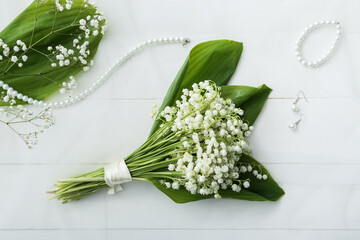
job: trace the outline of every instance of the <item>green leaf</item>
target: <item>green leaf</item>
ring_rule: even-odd
[[[281,198],[285,193],[281,187],[277,184],[270,174],[262,164],[250,156],[243,154],[241,157],[240,161],[244,163],[253,164],[259,166],[263,171],[262,173],[268,176],[268,180],[259,180],[251,173],[245,173],[243,176],[250,179],[251,183],[249,188],[245,190],[244,188],[238,193],[234,192],[230,190],[226,190],[219,193],[223,196],[223,197],[241,199],[255,201],[276,201]]]
[[[248,86],[221,86],[221,96],[225,99],[229,98],[233,101],[236,106],[244,110],[243,118],[248,121],[248,123],[252,126],[260,113],[268,97],[272,90],[267,85],[263,85],[257,88]]]
[[[78,61],[71,59],[70,65],[62,67],[52,67],[50,63],[59,63],[56,59],[56,54],[48,50],[48,45],[54,48],[60,44],[68,49],[74,49],[75,52],[73,56],[79,57],[79,50],[73,47],[73,40],[81,35],[79,46],[86,41],[90,42],[87,48],[90,52],[85,60],[89,63],[96,53],[99,43],[102,38],[101,27],[105,24],[105,20],[99,21],[98,35],[90,34],[89,38],[85,38],[84,31],[79,28],[79,20],[84,19],[88,16],[98,15],[96,8],[89,4],[85,5],[84,0],[74,0],[71,10],[58,11],[54,0],[48,1],[35,1],[28,7],[0,33],[0,37],[9,47],[11,51],[8,57],[4,56],[2,47],[0,53],[4,59],[0,61],[0,79],[15,90],[36,100],[42,100],[49,96],[59,89],[63,81],[68,81],[70,76],[74,76],[78,73],[83,70],[83,65]],[[27,47],[26,51],[21,50],[17,52],[13,52],[13,48],[16,44],[17,39],[23,41]],[[16,56],[23,65],[23,67],[18,67],[18,63],[14,63],[10,61],[11,56]],[[85,26],[93,32],[96,28],[89,25],[89,20]],[[26,62],[20,60],[23,54],[29,58]],[[59,2],[65,6],[65,0]]]
[[[191,88],[192,84],[207,80],[212,80],[219,86],[226,85],[235,71],[243,49],[243,43],[229,40],[217,40],[213,41],[210,41],[198,44],[193,48],[179,72],[172,83],[159,110],[162,111],[167,106],[173,106],[180,97],[184,88]],[[150,136],[157,130],[160,124],[160,121],[155,121],[150,133]]]
[[[280,197],[284,195],[284,191],[279,186],[271,176],[264,166],[250,156],[243,154],[240,161],[243,163],[253,164],[260,166],[263,170],[262,174],[267,174],[268,178],[267,180],[259,180],[251,173],[246,173],[242,175],[244,179],[250,178],[250,186],[248,189],[242,188],[241,192],[235,192],[230,189],[218,191],[223,198],[229,198],[245,200],[256,201],[277,201]],[[177,190],[171,188],[167,188],[163,185],[160,184],[160,179],[153,178],[148,180],[150,182],[175,202],[178,203],[184,203],[206,199],[213,198],[213,195],[208,195],[192,194],[183,187]]]

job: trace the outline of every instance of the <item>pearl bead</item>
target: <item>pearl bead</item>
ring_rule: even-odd
[[[297,112],[299,108],[298,109],[298,105],[294,104],[291,106],[292,111]]]
[[[293,123],[289,124],[288,126],[291,130],[295,130],[297,127],[297,125]]]
[[[1,88],[4,84],[4,82],[2,81],[0,81],[0,86]]]
[[[5,84],[1,87],[5,90],[7,90],[9,88],[8,84]]]

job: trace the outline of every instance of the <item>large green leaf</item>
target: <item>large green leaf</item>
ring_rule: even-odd
[[[268,178],[267,180],[259,180],[251,173],[246,173],[241,176],[245,179],[249,178],[251,183],[249,189],[242,188],[241,192],[235,192],[230,189],[218,191],[223,198],[231,198],[244,200],[257,201],[275,201],[285,194],[284,192],[275,181],[271,176],[264,166],[250,156],[243,154],[240,161],[244,163],[254,164],[260,166],[263,170],[263,174],[267,174]],[[213,195],[208,195],[192,194],[183,187],[177,190],[171,188],[167,188],[163,185],[161,185],[159,179],[153,178],[154,179],[149,179],[149,181],[174,201],[177,203],[184,203],[206,199],[213,198]]]
[[[272,90],[267,85],[263,85],[257,88],[248,86],[221,86],[221,94],[224,99],[230,98],[234,102],[236,106],[244,110],[243,118],[248,121],[248,123],[252,126],[260,113],[268,97]]]
[[[79,29],[80,19],[84,19],[88,16],[98,15],[96,8],[82,0],[74,0],[70,10],[58,11],[55,4],[55,0],[47,1],[35,1],[28,7],[0,33],[0,38],[8,45],[11,50],[9,57],[3,56],[3,47],[0,52],[3,58],[0,62],[0,79],[14,89],[21,93],[38,100],[43,100],[61,87],[61,83],[68,80],[70,76],[73,76],[82,71],[83,65],[78,61],[73,60],[68,66],[58,67],[52,67],[50,64],[56,62],[56,56],[52,52],[48,50],[48,46],[54,47],[60,44],[68,49],[74,49],[76,57],[79,50],[73,47],[73,40],[85,32]],[[83,37],[79,42],[80,46],[85,41],[89,42],[87,49],[91,51],[86,58],[88,63],[93,58],[97,50],[99,42],[102,38],[101,27],[105,24],[105,20],[99,21],[98,35],[91,34],[88,38]],[[28,59],[21,68],[9,60],[13,55],[21,59],[21,55],[26,55]],[[17,39],[23,41],[28,48],[24,51],[14,52],[13,48],[16,44]],[[87,22],[86,27],[93,31],[96,29]],[[65,6],[65,0],[59,2]]]
[[[213,41],[210,41],[198,44],[193,48],[179,72],[172,83],[164,99],[159,111],[162,111],[165,107],[174,105],[177,99],[179,99],[184,88],[191,88],[192,84],[207,80],[212,80],[219,86],[226,85],[235,71],[243,49],[243,43],[229,40],[217,40]],[[151,136],[160,125],[160,121],[155,121],[150,133]]]

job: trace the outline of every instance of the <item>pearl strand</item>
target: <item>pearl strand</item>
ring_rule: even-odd
[[[317,67],[325,63],[331,56],[334,53],[340,39],[341,31],[339,22],[335,21],[320,21],[314,23],[307,27],[300,37],[298,39],[295,46],[295,55],[297,56],[297,60],[302,64],[307,67]],[[301,51],[303,42],[308,36],[311,32],[318,28],[325,25],[334,25],[336,28],[336,37],[330,49],[325,56],[313,62],[307,61],[303,58]]]
[[[190,39],[182,37],[171,37],[169,38],[158,38],[146,41],[138,45],[132,49],[126,54],[114,63],[99,79],[92,83],[90,87],[79,94],[64,101],[54,102],[48,102],[40,101],[36,100],[18,92],[2,81],[0,81],[0,88],[6,91],[8,95],[12,96],[29,104],[42,107],[49,107],[56,108],[65,107],[71,105],[80,101],[84,99],[94,92],[98,88],[108,79],[116,68],[120,66],[124,63],[136,53],[148,46],[160,44],[169,44],[180,43],[184,46],[190,42]]]

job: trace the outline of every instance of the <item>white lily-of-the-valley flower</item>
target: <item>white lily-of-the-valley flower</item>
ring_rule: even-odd
[[[220,191],[229,188],[236,192],[240,192],[242,187],[246,188],[250,188],[250,179],[241,177],[247,172],[251,172],[260,180],[266,180],[267,176],[259,166],[241,162],[241,153],[251,154],[251,148],[246,139],[254,129],[253,126],[249,126],[241,117],[244,113],[242,109],[236,107],[234,103],[229,99],[226,100],[220,97],[220,92],[216,85],[210,81],[205,81],[192,85],[192,90],[184,89],[180,100],[176,101],[176,106],[172,107],[167,107],[158,115],[158,119],[164,120],[164,124],[170,123],[171,130],[176,134],[183,136],[178,147],[178,153],[173,156],[177,161],[168,165],[168,170],[181,173],[181,177],[173,177],[172,181],[164,180],[160,182],[168,188],[179,189],[181,185],[193,194],[212,195],[216,198],[221,198]]]

